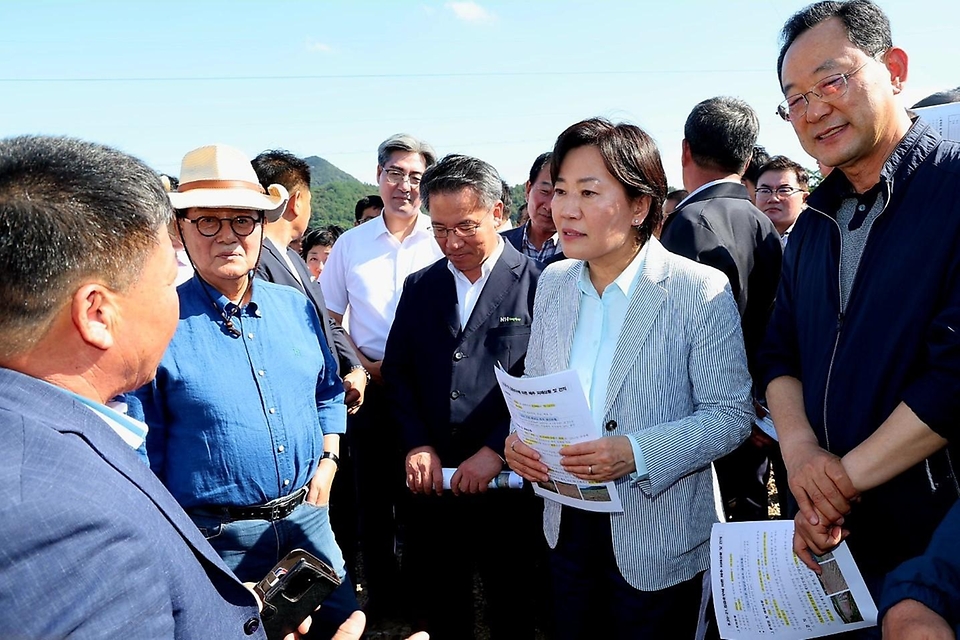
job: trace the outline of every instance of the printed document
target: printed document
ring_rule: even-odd
[[[591,482],[580,479],[564,470],[560,463],[560,449],[569,444],[598,439],[602,436],[598,426],[594,424],[588,404],[577,374],[570,370],[539,377],[518,378],[510,375],[498,366],[496,370],[497,379],[509,410],[514,428],[523,442],[540,453],[542,462],[549,467],[550,481],[533,484],[535,494],[565,505],[596,512],[622,512],[622,504],[614,482]]]
[[[795,640],[825,636],[876,625],[877,609],[845,542],[826,555],[817,557],[823,573],[819,576],[803,564],[793,553],[794,522],[790,521],[758,521],[714,524],[711,537],[711,574],[714,604],[721,637],[728,640],[749,640],[758,639]]]

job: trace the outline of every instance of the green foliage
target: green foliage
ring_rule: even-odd
[[[347,229],[354,226],[354,210],[357,201],[366,196],[378,194],[378,190],[376,186],[365,184],[355,180],[349,181],[339,181],[331,182],[322,186],[315,186],[311,188],[312,195],[310,228],[335,224]]]
[[[510,188],[510,195],[511,201],[508,213],[510,219],[516,223],[519,218],[519,212],[520,208],[525,202],[525,184],[517,184]]]

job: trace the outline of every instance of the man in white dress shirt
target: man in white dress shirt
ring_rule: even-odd
[[[394,551],[395,529],[394,508],[396,499],[403,490],[403,476],[397,431],[389,425],[383,393],[380,363],[405,279],[410,274],[443,257],[430,229],[430,218],[420,212],[420,182],[426,169],[436,162],[435,152],[430,145],[407,134],[396,134],[383,142],[378,149],[377,181],[384,206],[382,215],[343,234],[334,246],[319,280],[331,315],[340,322],[349,308],[348,331],[371,378],[362,408],[351,419],[348,428],[348,442],[355,465],[361,548],[371,612],[375,618],[390,611],[400,600],[398,564]]]

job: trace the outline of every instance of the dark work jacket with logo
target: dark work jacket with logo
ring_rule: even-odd
[[[494,369],[498,362],[512,375],[522,375],[531,326],[533,304],[540,266],[504,241],[503,252],[489,275],[466,326],[461,329],[455,281],[445,258],[407,277],[387,342],[382,371],[393,417],[399,425],[404,451],[427,445],[435,447],[444,467],[456,467],[485,445],[501,454],[509,431],[509,414],[495,377]]]

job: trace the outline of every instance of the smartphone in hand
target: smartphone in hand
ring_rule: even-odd
[[[263,603],[261,617],[267,637],[271,640],[277,640],[296,630],[303,621],[339,586],[341,582],[335,571],[323,561],[303,549],[295,549],[280,561],[254,588]]]

